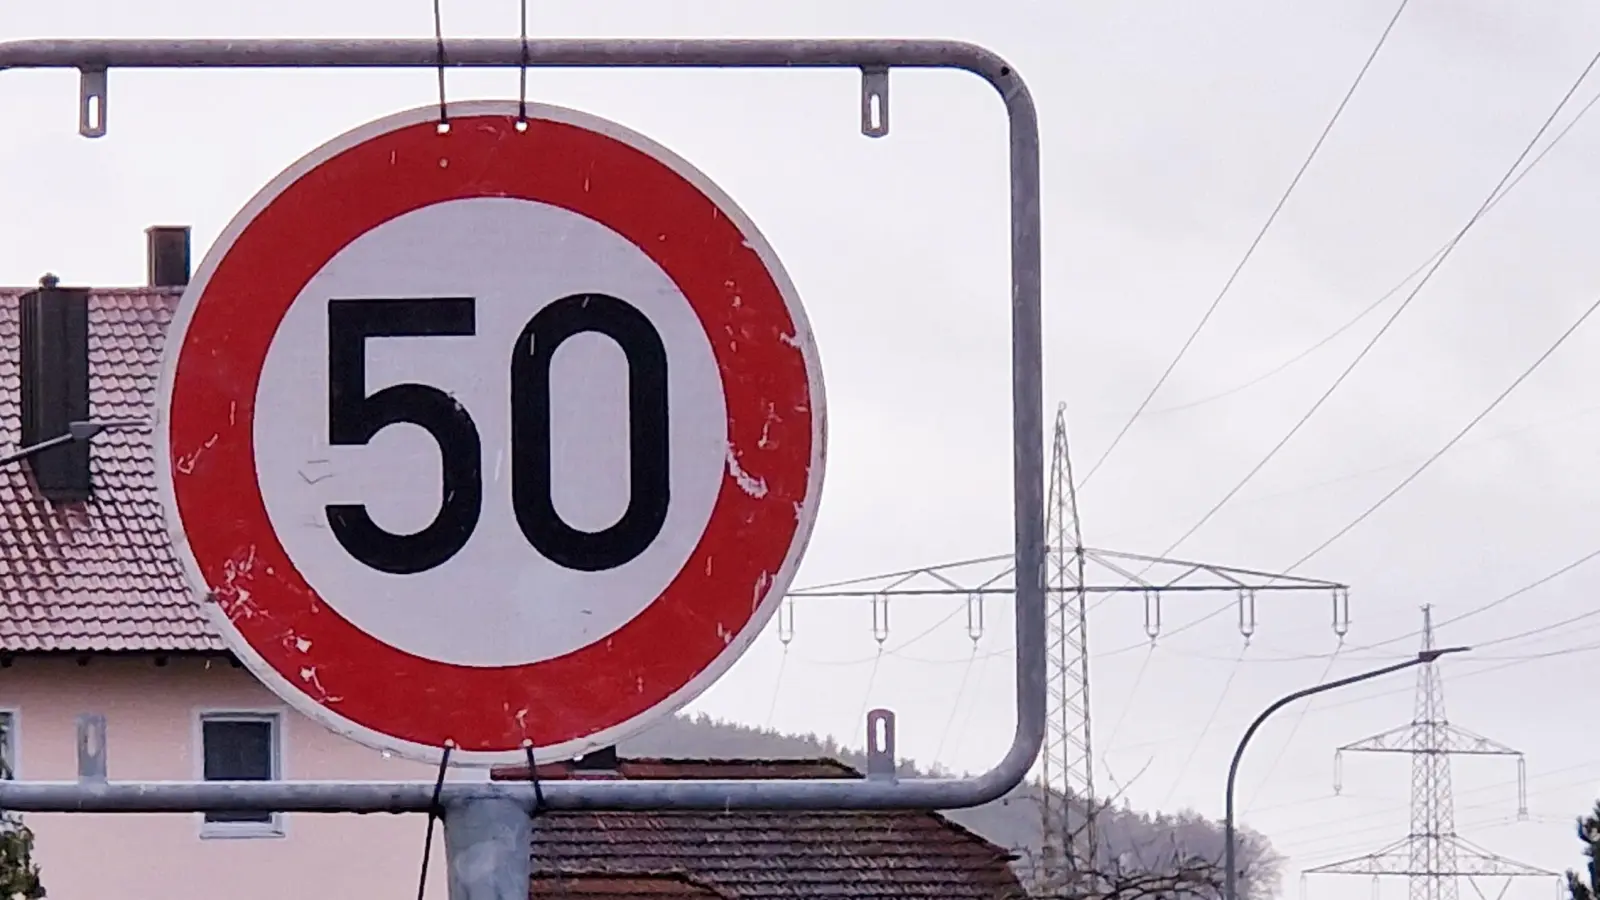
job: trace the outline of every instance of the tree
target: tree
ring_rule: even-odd
[[[31,859],[35,839],[31,830],[16,817],[7,813],[0,813],[0,899],[9,900],[37,900],[47,895],[41,883],[39,866]]]
[[[19,817],[0,809],[0,900],[37,900],[47,895],[41,883],[39,867],[32,859],[34,835]],[[12,770],[3,750],[7,746],[5,722],[0,719],[0,779],[7,780],[12,779]]]
[[[1152,816],[1116,806],[1124,796],[1120,789],[1117,795],[1088,805],[1075,798],[1072,802],[1073,820],[1077,825],[1065,839],[1079,854],[1088,850],[1089,821],[1093,818],[1096,848],[1093,858],[1068,867],[1046,865],[1037,852],[1023,849],[1016,867],[1031,897],[1044,900],[1093,898],[1097,900],[1223,900],[1225,879],[1223,835],[1213,822],[1192,811]],[[1273,895],[1283,861],[1263,836],[1243,827],[1236,829],[1239,871],[1238,894],[1245,900],[1263,900]]]
[[[1587,881],[1575,871],[1567,870],[1566,876],[1570,897],[1574,900],[1595,900],[1600,893],[1600,802],[1597,802],[1593,811],[1588,816],[1579,818],[1576,823],[1577,838],[1584,844],[1584,855],[1588,858],[1587,873]]]

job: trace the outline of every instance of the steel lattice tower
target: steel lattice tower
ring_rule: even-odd
[[[1348,628],[1348,586],[1336,582],[1211,564],[1084,547],[1063,405],[1057,408],[1046,513],[1048,616],[1048,727],[1039,763],[1042,846],[1032,863],[1031,879],[1037,896],[1090,896],[1095,885],[1083,883],[1083,876],[1096,870],[1102,845],[1094,827],[1096,803],[1089,682],[1088,595],[1140,593],[1144,601],[1145,633],[1153,645],[1161,631],[1162,599],[1169,594],[1227,592],[1236,595],[1239,633],[1248,641],[1256,629],[1255,602],[1258,593],[1314,591],[1332,596],[1332,630],[1342,639]],[[874,636],[881,650],[888,638],[890,601],[894,598],[965,597],[968,633],[976,645],[983,633],[983,603],[989,595],[1012,595],[1013,555],[1001,554],[791,590],[779,616],[779,637],[786,646],[794,637],[793,602],[798,599],[855,597],[871,599]]]
[[[1041,812],[1044,837],[1041,862],[1047,873],[1075,873],[1092,869],[1099,846],[1092,809],[1095,802],[1092,723],[1089,697],[1088,613],[1085,571],[1086,564],[1063,407],[1057,409],[1047,499],[1046,539],[1049,543],[1047,584],[1050,588],[1047,627],[1049,645],[1047,649],[1049,713],[1045,742],[1040,759],[1042,783],[1049,788],[1042,793]],[[1078,806],[1082,824],[1073,821],[1074,805]]]
[[[1518,816],[1526,817],[1525,764],[1523,754],[1511,747],[1451,724],[1446,716],[1442,677],[1435,661],[1419,666],[1412,722],[1342,746],[1336,752],[1335,792],[1342,788],[1342,757],[1345,752],[1399,753],[1411,756],[1410,832],[1404,838],[1372,853],[1305,870],[1304,874],[1358,874],[1374,876],[1407,876],[1410,900],[1458,900],[1460,877],[1558,877],[1555,873],[1501,857],[1458,836],[1455,826],[1450,756],[1462,755],[1515,757],[1518,767]],[[1431,607],[1423,606],[1422,651],[1435,649]]]

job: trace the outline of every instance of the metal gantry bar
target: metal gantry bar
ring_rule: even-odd
[[[565,40],[472,39],[446,41],[443,57],[451,67],[850,68],[862,70],[863,132],[876,137],[888,133],[887,76],[891,68],[958,69],[976,74],[994,87],[1006,107],[1009,126],[1014,535],[1013,564],[1021,576],[1016,582],[1017,728],[1006,756],[989,772],[971,779],[748,781],[575,781],[544,784],[544,808],[562,810],[898,809],[915,810],[973,807],[999,798],[1024,780],[1039,753],[1046,727],[1046,646],[1039,131],[1035,106],[1023,79],[1007,61],[979,45],[943,40]],[[31,40],[0,42],[0,68],[76,68],[82,75],[80,127],[86,135],[105,132],[109,68],[435,68],[442,57],[435,41],[414,39],[216,40],[137,40]],[[434,785],[422,783],[211,782],[207,783],[86,783],[0,782],[0,808],[22,811],[105,812],[178,812],[243,809],[294,812],[424,812],[434,808]],[[532,813],[536,797],[531,784],[450,783],[439,794],[449,833],[452,817],[463,822],[455,831],[484,831],[513,805]]]

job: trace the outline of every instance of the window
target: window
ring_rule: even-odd
[[[8,780],[16,778],[17,741],[16,736],[16,717],[13,712],[0,710],[0,779]]]
[[[280,778],[280,719],[274,714],[206,714],[201,717],[200,734],[204,781],[238,781],[275,780]],[[274,836],[283,834],[282,813],[241,811],[206,812],[203,816],[202,834],[208,836]]]

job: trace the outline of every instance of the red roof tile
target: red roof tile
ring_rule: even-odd
[[[530,893],[533,900],[550,900],[565,895],[617,898],[724,897],[734,900],[842,900],[846,898],[895,898],[899,900],[995,900],[1025,896],[1005,851],[935,813],[902,812],[670,813],[552,813],[541,814],[535,825],[532,853],[534,877]],[[702,760],[623,759],[608,777],[725,779],[742,778],[853,778],[860,774],[832,760]],[[578,772],[569,764],[540,766],[540,778],[606,777],[604,773]],[[526,767],[494,770],[493,778],[507,780],[526,778]],[[603,880],[619,888],[609,894],[599,888]]]
[[[216,651],[223,648],[190,593],[171,550],[155,490],[153,452],[149,430],[117,430],[100,433],[91,444],[91,466],[95,495],[89,503],[53,506],[34,492],[25,464],[0,467],[0,652]],[[155,289],[97,290],[89,299],[91,415],[103,419],[138,419],[150,417],[164,333],[179,295],[177,291]],[[22,289],[0,289],[0,394],[0,448],[15,448],[20,436],[18,299]]]
[[[554,900],[558,898],[573,897],[606,900],[675,900],[732,900],[732,895],[719,891],[679,874],[639,876],[588,875],[536,876],[531,881],[530,897],[534,900]]]

